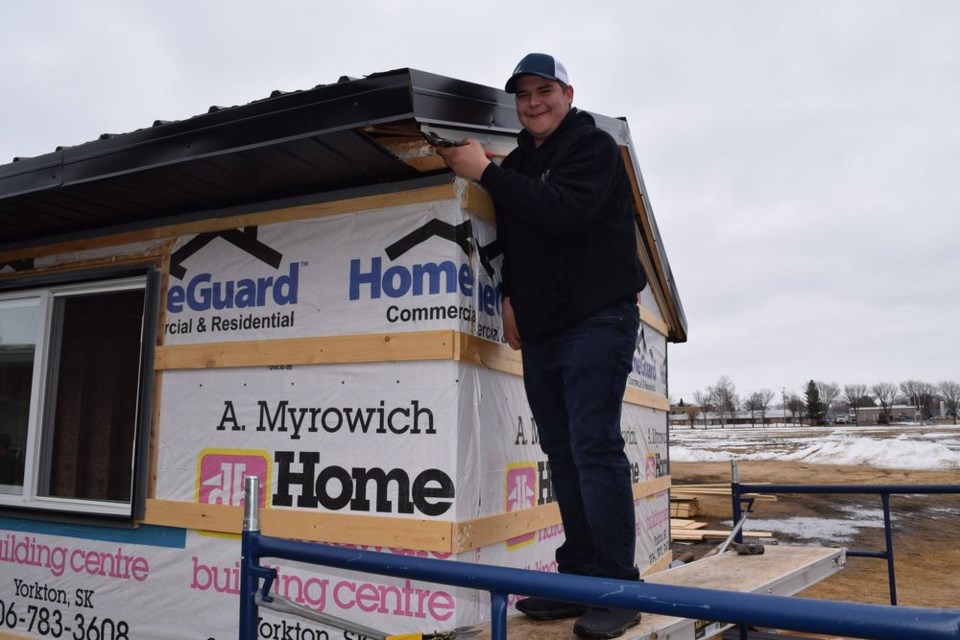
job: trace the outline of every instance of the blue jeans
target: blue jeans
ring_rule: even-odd
[[[627,377],[631,369],[639,324],[639,311],[634,301],[628,301],[604,307],[572,327],[540,344],[522,344],[525,391],[539,433],[540,445],[548,459],[552,482],[565,530],[565,541],[556,552],[559,572],[624,579],[638,579],[638,570],[635,564],[635,517],[630,463],[625,453],[620,427],[621,405]]]

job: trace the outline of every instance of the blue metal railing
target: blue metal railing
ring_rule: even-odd
[[[548,573],[519,569],[340,548],[321,544],[298,542],[259,534],[258,493],[257,478],[248,476],[245,487],[246,504],[243,527],[240,593],[240,640],[256,640],[258,616],[257,596],[269,601],[269,590],[276,572],[259,564],[262,557],[312,563],[330,567],[488,591],[491,598],[491,640],[506,640],[507,597],[511,594],[537,596],[594,605],[619,607],[683,618],[841,635],[872,640],[902,640],[906,638],[923,638],[927,640],[960,640],[960,610],[914,608],[793,598]]]
[[[831,494],[836,495],[871,494],[880,496],[883,514],[885,547],[882,551],[862,550],[847,550],[847,557],[861,557],[885,559],[887,563],[889,592],[891,605],[897,605],[895,566],[890,509],[890,495],[903,495],[960,494],[960,485],[797,485],[757,484],[744,484],[740,482],[737,461],[732,460],[732,482],[731,489],[733,504],[733,522],[739,522],[742,517],[744,502],[748,505],[748,512],[752,503],[751,498],[742,498],[743,494],[755,493],[776,494]],[[735,540],[742,543],[742,530],[737,532]]]

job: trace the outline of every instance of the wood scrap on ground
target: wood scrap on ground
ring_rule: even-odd
[[[725,540],[730,534],[731,530],[697,529],[671,529],[671,537],[674,541],[693,542],[697,542],[707,540]],[[742,534],[744,538],[773,538],[773,533],[769,531],[744,531]]]

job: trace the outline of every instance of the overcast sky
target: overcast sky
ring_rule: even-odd
[[[575,105],[607,116],[625,116],[689,323],[689,341],[669,346],[671,398],[688,398],[727,374],[742,395],[763,388],[799,391],[811,379],[847,383],[960,380],[960,7],[956,0],[650,1],[599,2],[431,1],[367,0],[333,1],[146,0],[3,0],[0,11],[0,164],[96,139],[102,132],[120,133],[202,113],[211,105],[233,106],[264,98],[273,90],[296,90],[405,66],[500,87],[519,58],[529,51],[552,52],[567,65],[575,90]]]

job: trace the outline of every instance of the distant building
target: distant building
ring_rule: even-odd
[[[892,405],[886,409],[888,417],[884,422],[894,423],[897,422],[921,422],[921,412],[915,407],[907,405]],[[855,410],[857,425],[872,424],[879,424],[884,416],[884,410],[880,407],[860,407]]]
[[[709,411],[705,412],[693,405],[672,405],[667,422],[670,427],[691,426],[691,415],[695,416],[694,427],[714,427],[722,425],[740,426],[753,424],[771,426],[789,424],[809,424],[805,415],[792,415],[788,409],[785,413],[782,406],[775,406],[768,409],[762,421],[759,412],[739,411],[722,417],[719,412]],[[870,406],[851,409],[849,414],[837,414],[829,421],[835,424],[857,424],[861,425],[880,424],[883,413],[882,407]],[[907,405],[893,405],[887,408],[888,417],[884,422],[894,423],[921,422],[922,418],[920,410],[915,407]]]
[[[668,424],[672,427],[691,426],[691,415],[695,416],[694,427],[729,425],[741,425],[761,424],[769,426],[785,424],[784,413],[782,407],[772,407],[768,409],[762,421],[759,412],[739,411],[721,416],[719,412],[703,412],[700,408],[693,405],[672,405],[668,418]],[[787,411],[786,416],[786,424],[802,422],[801,416],[796,416],[796,421]]]

